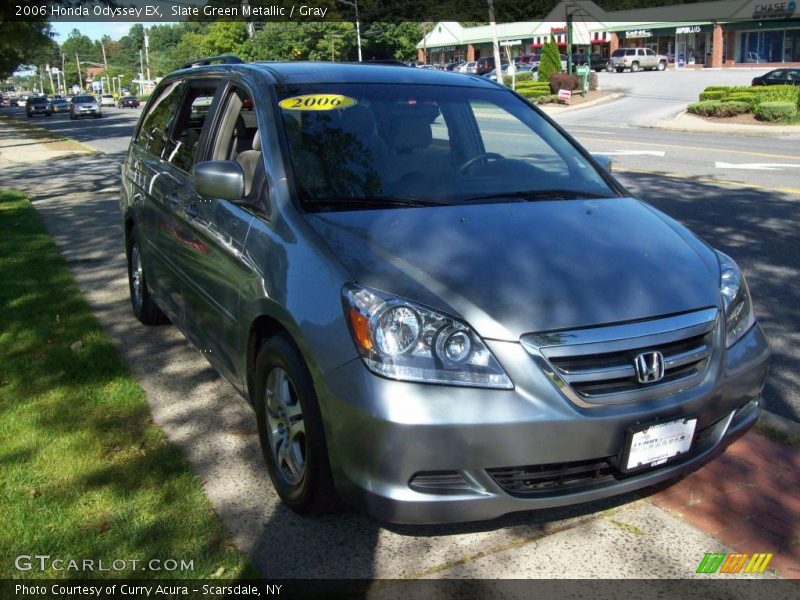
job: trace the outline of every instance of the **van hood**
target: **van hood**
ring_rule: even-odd
[[[524,333],[569,329],[645,319],[719,305],[719,264],[713,251],[680,224],[640,201],[629,197],[599,200],[577,200],[315,213],[307,215],[309,222],[357,282],[463,318],[484,338],[515,341]]]

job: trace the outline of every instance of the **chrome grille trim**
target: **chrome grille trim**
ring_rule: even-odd
[[[701,381],[712,358],[719,313],[715,307],[694,312],[653,320],[579,330],[529,334],[522,337],[521,342],[550,380],[574,403],[587,407],[657,398],[695,385]],[[656,350],[664,355],[664,378],[658,382],[642,384],[637,381],[633,360],[636,354]]]

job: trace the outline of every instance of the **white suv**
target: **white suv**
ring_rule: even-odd
[[[100,103],[101,107],[115,107],[116,103],[115,104],[114,96],[109,94],[103,94],[100,99]]]
[[[620,73],[629,68],[632,72],[636,72],[642,69],[648,70],[655,69],[661,71],[665,70],[669,60],[666,56],[657,54],[652,49],[646,48],[619,48],[612,53],[608,66],[609,71],[614,70]]]

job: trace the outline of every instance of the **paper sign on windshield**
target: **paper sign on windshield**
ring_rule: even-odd
[[[353,98],[342,95],[334,94],[310,94],[287,98],[279,102],[279,106],[285,110],[312,111],[321,111],[342,109],[350,107],[357,104],[357,100]]]

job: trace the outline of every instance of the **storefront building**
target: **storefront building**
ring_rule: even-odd
[[[562,53],[567,53],[567,10],[572,16],[573,52],[582,51],[596,53],[606,57],[618,47],[646,47],[669,58],[670,67],[686,68],[751,66],[755,64],[800,66],[800,0],[769,2],[761,0],[727,0],[622,11],[605,11],[589,0],[572,0],[558,3],[542,21],[497,24],[498,38],[501,44],[511,39],[521,42],[510,52],[511,56],[538,53],[543,44],[553,38]],[[457,23],[437,23],[417,46],[420,61],[436,64],[474,60],[492,53],[491,31],[488,26],[464,28]]]

